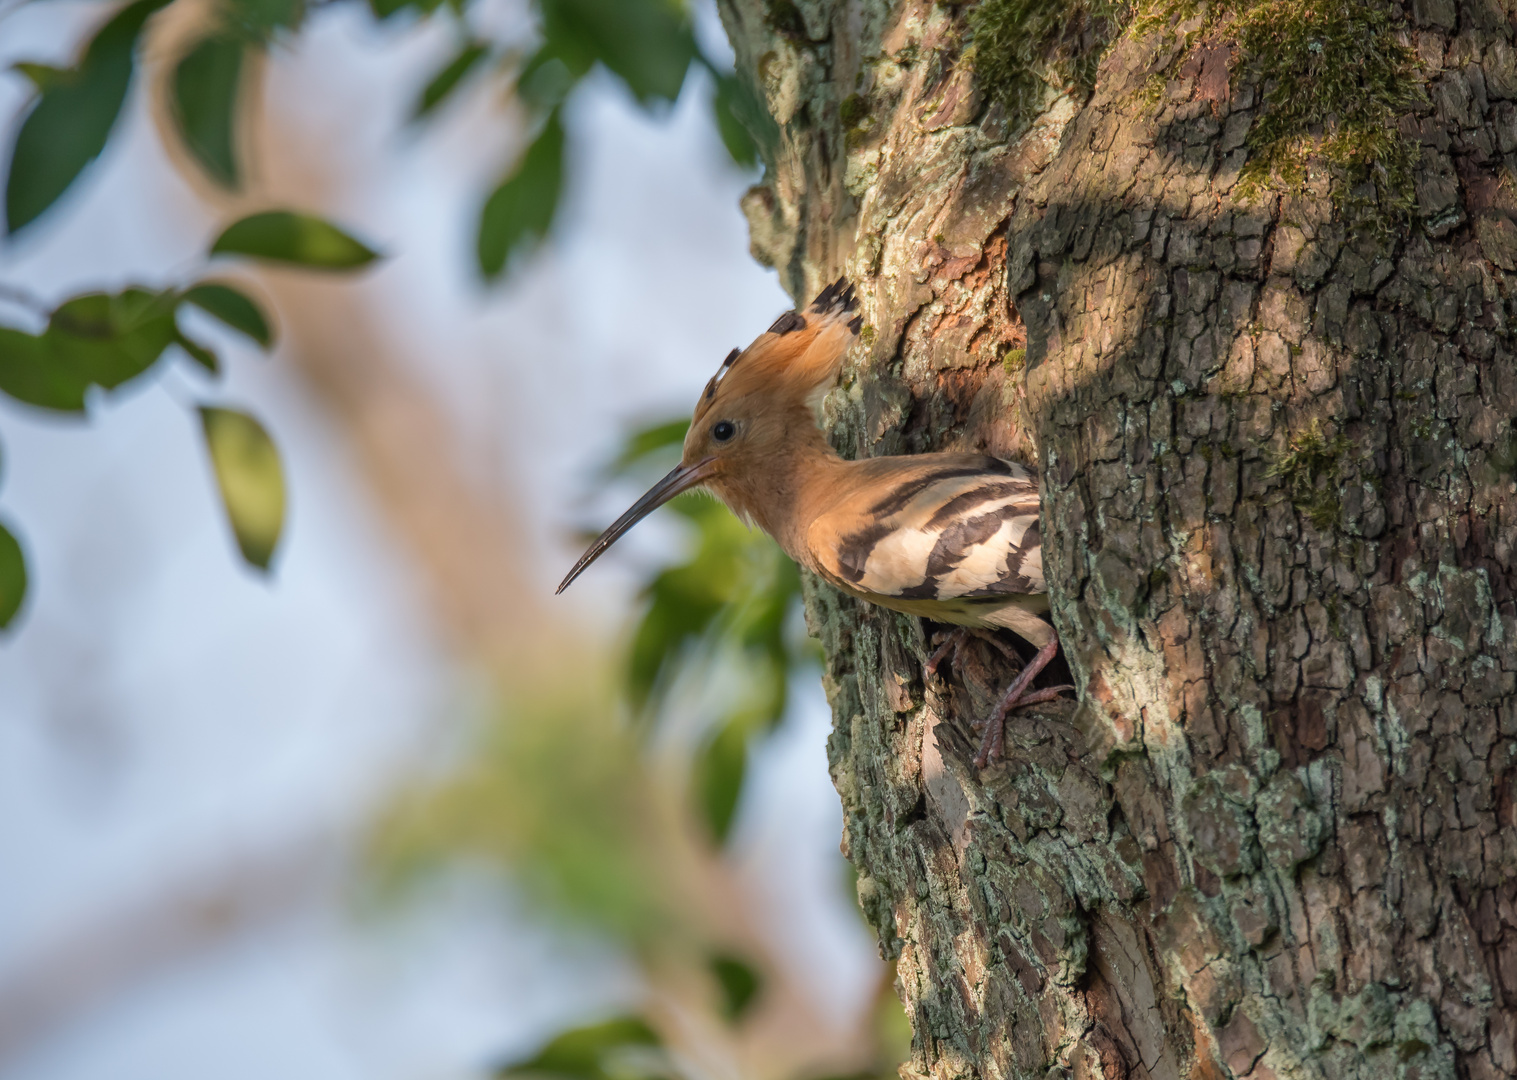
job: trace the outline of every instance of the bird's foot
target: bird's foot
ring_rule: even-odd
[[[1005,721],[1007,714],[1014,709],[1054,700],[1064,691],[1074,689],[1071,685],[1026,692],[1031,680],[1044,669],[1058,651],[1059,643],[1057,638],[1040,649],[1036,655],[1023,669],[1005,692],[996,707],[985,721],[973,725],[976,730],[983,730],[980,746],[974,760],[974,767],[983,769],[993,760],[999,757],[1004,749]]]
[[[933,637],[938,646],[924,665],[924,674],[929,677],[935,677],[942,662],[953,654],[953,663],[956,667],[967,636],[965,628],[959,627],[950,631],[942,632]]]
[[[960,626],[948,631],[940,632],[933,637],[937,647],[924,666],[924,673],[931,677],[937,676],[944,660],[951,656],[951,666],[964,677],[966,662],[969,658],[966,649],[972,639],[982,640],[990,644],[1009,660],[1018,659],[1014,651],[992,633],[980,629]]]

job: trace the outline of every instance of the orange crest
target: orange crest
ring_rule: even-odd
[[[858,305],[854,290],[844,277],[823,290],[805,312],[787,311],[745,350],[733,350],[705,388],[695,408],[692,424],[696,426],[719,401],[725,406],[757,392],[786,403],[816,405],[815,396],[826,391],[836,379],[849,346],[862,327],[862,317],[853,314]]]

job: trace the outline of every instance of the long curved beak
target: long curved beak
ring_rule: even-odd
[[[708,458],[692,466],[677,466],[640,498],[619,518],[594,541],[558,586],[555,595],[560,594],[605,551],[644,517],[676,496],[703,482],[712,472],[713,458]]]

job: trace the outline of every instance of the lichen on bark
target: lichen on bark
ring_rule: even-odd
[[[833,443],[850,456],[974,447],[1042,463],[1045,554],[1054,614],[1079,690],[1079,704],[1018,713],[1004,763],[974,772],[968,723],[989,706],[977,681],[923,682],[928,627],[807,583],[809,620],[824,646],[836,727],[828,749],[863,907],[897,969],[916,1035],[908,1073],[936,1077],[1492,1077],[1517,1075],[1517,349],[1517,54],[1511,10],[1486,1],[1424,0],[1383,7],[1373,32],[1414,58],[1417,89],[1376,114],[1414,151],[1405,206],[1335,158],[1327,141],[1342,112],[1305,131],[1299,173],[1239,190],[1272,116],[1270,73],[1245,61],[1238,13],[1129,28],[1105,55],[1090,86],[1045,82],[1035,119],[1019,125],[974,76],[972,5],[903,0],[722,0],[739,61],[764,89],[781,134],[763,183],[745,198],[755,251],[799,299],[842,271],[859,284],[868,334],[824,409]]]

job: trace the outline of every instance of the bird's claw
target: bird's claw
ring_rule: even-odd
[[[1001,653],[1004,658],[1014,662],[1019,660],[1017,654],[994,634],[981,629],[961,626],[934,636],[938,646],[924,665],[924,674],[929,677],[939,676],[943,662],[951,657],[951,664],[961,677],[974,677],[967,669],[966,660],[973,661],[973,656],[965,656],[971,638],[985,641]],[[974,668],[983,673],[983,665],[976,663]]]
[[[1012,710],[1055,699],[1061,693],[1074,687],[1064,686],[1028,692],[1027,689],[1034,677],[1043,670],[1057,652],[1059,645],[1056,639],[1040,649],[1037,655],[1020,672],[989,717],[974,729],[983,731],[981,742],[973,763],[977,769],[982,769],[1003,753],[1006,715]]]
[[[1043,670],[1057,652],[1059,646],[1057,639],[1040,649],[1037,655],[1023,667],[988,717],[971,721],[972,730],[983,735],[974,762],[975,768],[981,769],[1000,756],[1004,748],[1005,718],[1012,710],[1056,700],[1063,692],[1073,690],[1074,686],[1061,686],[1031,691],[1027,689],[1033,678]],[[993,635],[970,628],[958,627],[939,636],[936,649],[924,665],[924,675],[936,678],[943,663],[951,655],[954,668],[962,669],[965,649],[971,637],[977,637],[990,643],[1010,659],[1016,659],[1016,654]]]
[[[939,667],[943,660],[947,658],[950,652],[954,654],[954,662],[957,663],[959,653],[963,646],[963,630],[954,630],[941,635],[943,639],[924,666],[924,673],[931,678],[937,676]]]

